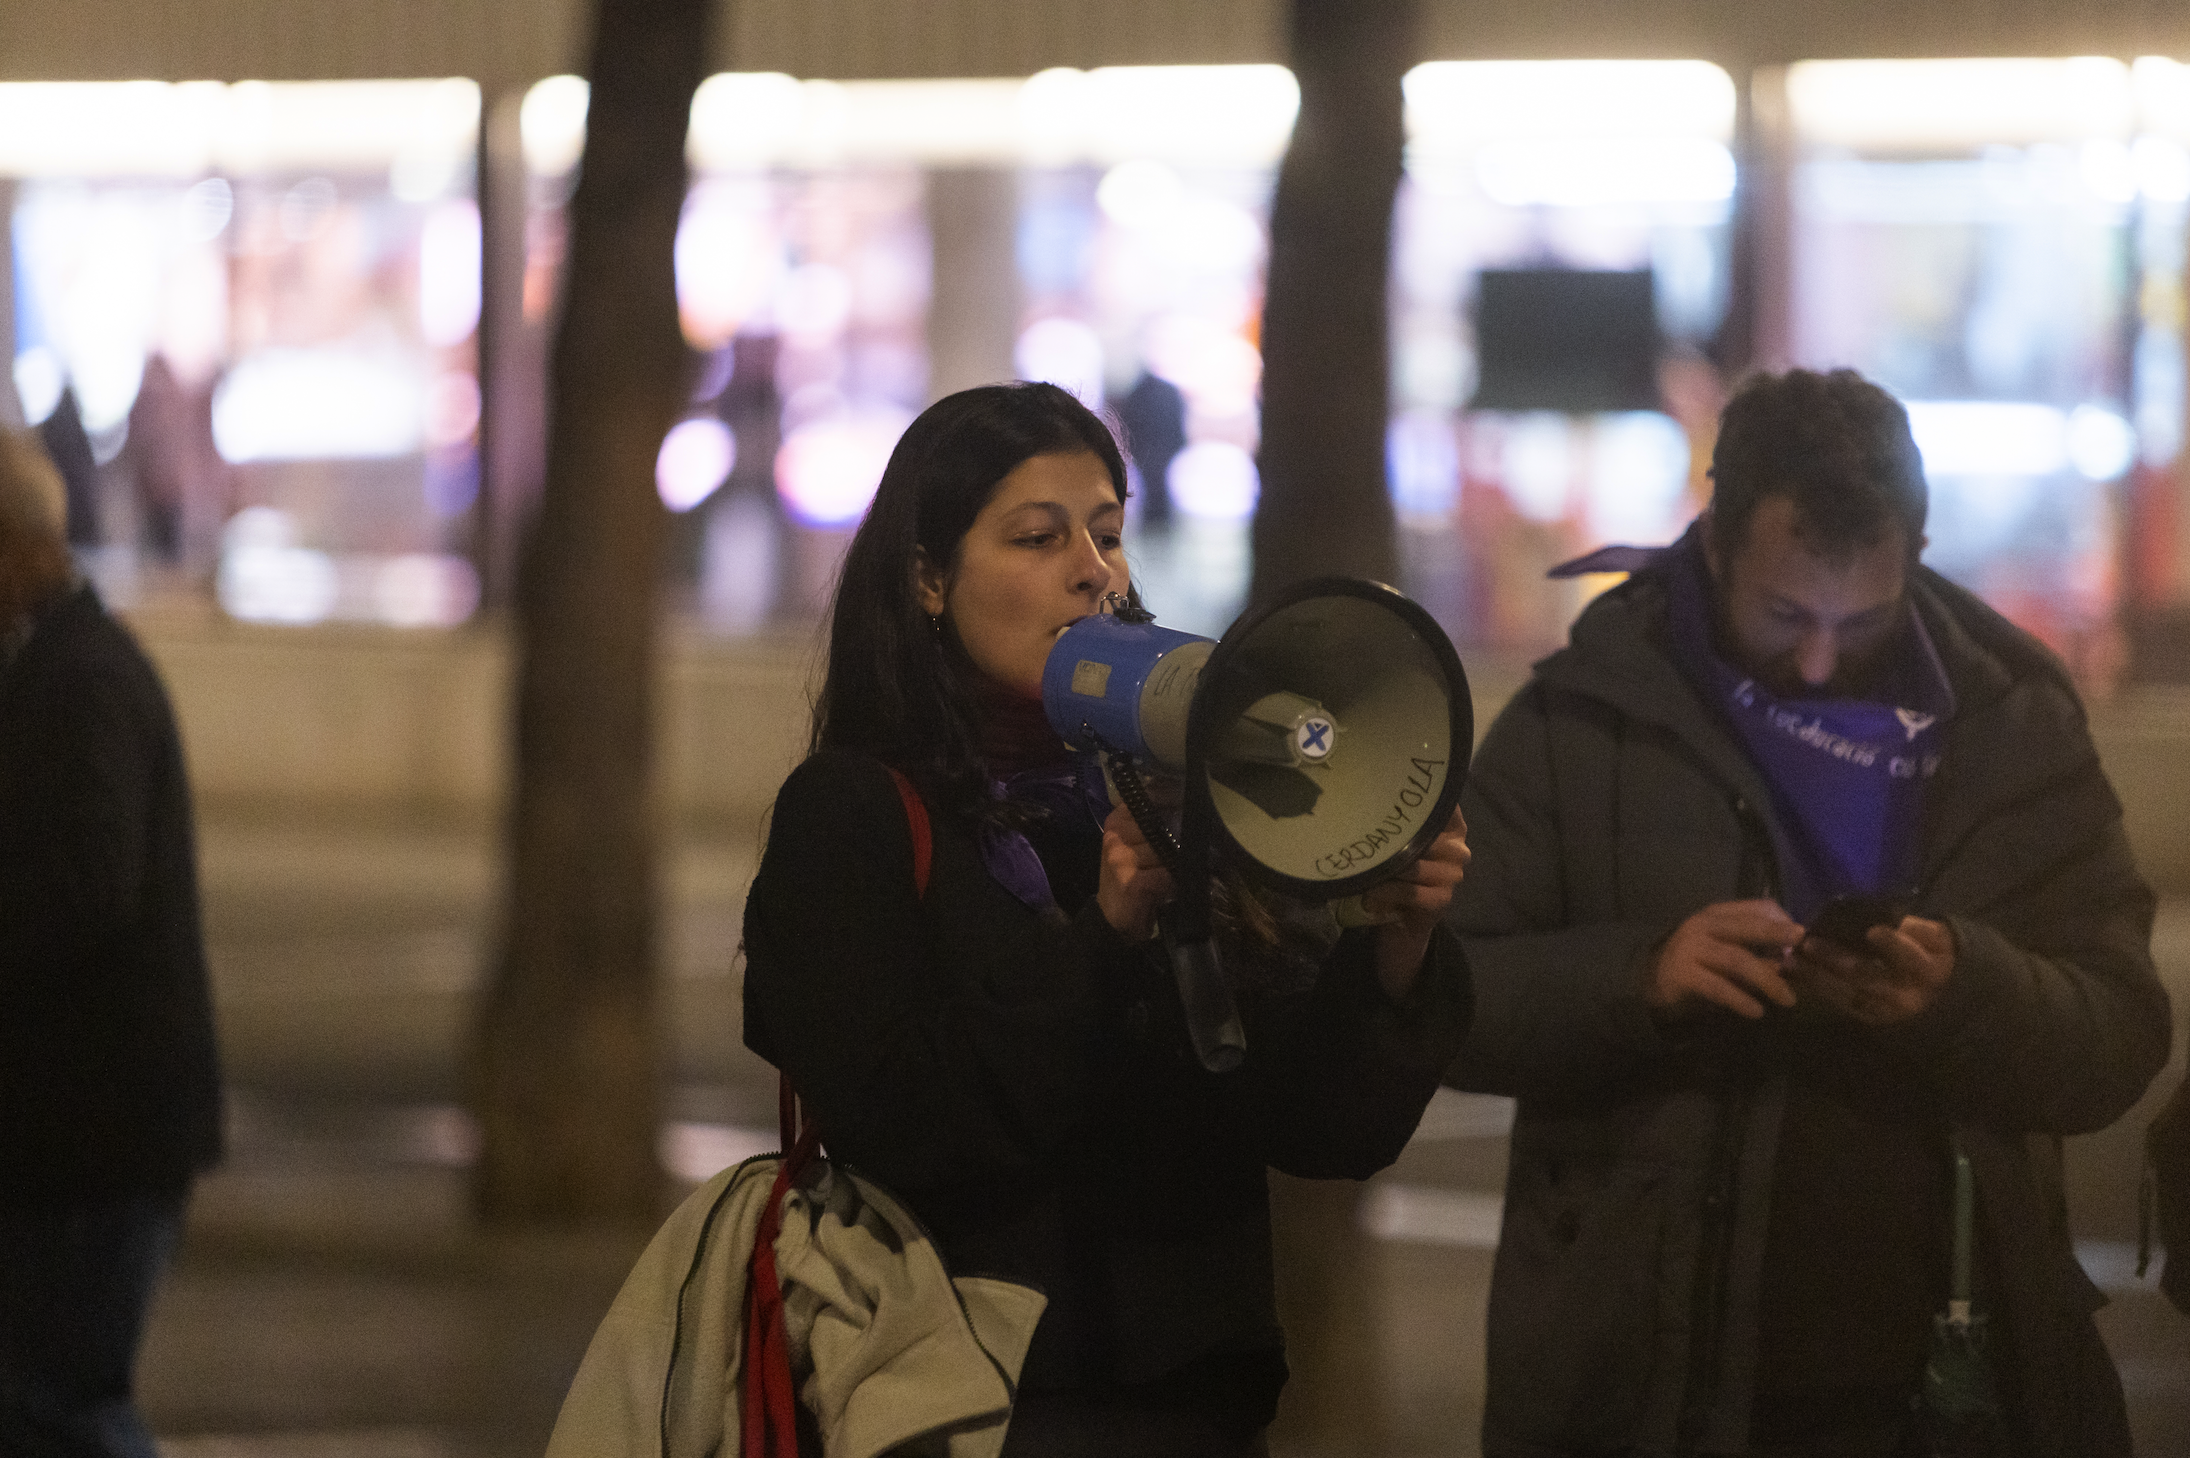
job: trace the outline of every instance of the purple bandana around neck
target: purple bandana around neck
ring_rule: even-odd
[[[1782,896],[1789,914],[1806,922],[1833,895],[1904,891],[1915,880],[1923,789],[1939,767],[1942,726],[1954,713],[1954,698],[1935,647],[1913,605],[1901,662],[1890,670],[1886,691],[1901,702],[1847,699],[1782,699],[1721,659],[1711,644],[1707,588],[1698,547],[1672,562],[1672,629],[1694,677],[1706,688],[1794,826],[1807,866],[1783,868]]]
[[[1601,547],[1589,553],[1553,567],[1546,573],[1547,577],[1556,580],[1566,580],[1588,575],[1611,573],[1633,573],[1643,571],[1681,550],[1677,543],[1669,546],[1655,547],[1617,544]]]
[[[1053,822],[1069,831],[1097,835],[1111,807],[1101,774],[1091,756],[1075,755],[1066,760],[1028,770],[991,784],[998,797],[1047,810]],[[1032,910],[1047,913],[1058,909],[1049,877],[1032,842],[1023,833],[985,824],[978,833],[983,865],[995,881]]]

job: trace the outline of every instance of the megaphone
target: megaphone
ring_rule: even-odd
[[[1441,833],[1460,795],[1473,739],[1473,708],[1465,671],[1447,635],[1421,606],[1384,584],[1334,576],[1301,583],[1237,622],[1217,641],[1160,626],[1121,600],[1063,632],[1044,664],[1043,703],[1050,724],[1071,747],[1103,753],[1119,795],[1175,875],[1178,896],[1160,921],[1199,1058],[1213,1072],[1236,1068],[1245,1054],[1245,1037],[1212,933],[1210,879],[1218,858],[1274,891],[1309,901],[1342,902],[1406,871]],[[1185,784],[1175,832],[1154,806],[1141,780],[1146,770],[1177,777]]]

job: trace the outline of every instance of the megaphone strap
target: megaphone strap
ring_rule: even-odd
[[[1126,808],[1167,869],[1175,875],[1179,872],[1180,845],[1149,796],[1144,782],[1131,756],[1118,752],[1098,734],[1092,734],[1096,748],[1107,755],[1110,775]]]
[[[821,1128],[807,1115],[787,1073],[779,1072],[779,1134],[782,1157],[748,1262],[749,1296],[745,1307],[748,1379],[741,1410],[741,1458],[794,1458],[799,1450],[794,1416],[796,1399],[791,1373],[784,1307],[774,1250],[785,1194],[821,1152]],[[910,832],[915,890],[924,901],[932,863],[932,828],[926,804],[904,773],[886,765],[902,801]]]

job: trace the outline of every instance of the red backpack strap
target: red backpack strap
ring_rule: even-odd
[[[917,893],[923,901],[928,888],[932,857],[932,831],[928,811],[923,799],[907,777],[895,768],[890,768],[889,772],[896,786],[905,809],[912,840],[914,881]]]
[[[931,821],[923,798],[905,775],[893,768],[888,770],[897,789],[907,817],[913,856],[913,877],[917,895],[924,900],[929,883],[933,848]],[[779,1149],[789,1152],[798,1141],[801,1132],[802,1110],[787,1075],[779,1074]]]
[[[782,1158],[750,1255],[746,1315],[745,1385],[742,1411],[741,1458],[798,1458],[795,1422],[796,1397],[791,1380],[782,1293],[773,1253],[785,1195],[819,1151],[819,1124],[802,1117],[803,1110],[787,1074],[779,1073],[779,1133]],[[905,775],[893,768],[889,770],[905,809],[912,844],[914,884],[919,897],[924,900],[932,866],[932,827],[925,802]]]
[[[780,1232],[784,1197],[818,1152],[819,1126],[809,1122],[795,1143],[786,1147],[761,1218],[749,1262],[745,1317],[746,1335],[740,1452],[741,1458],[799,1458],[796,1418],[797,1399],[792,1380],[783,1297],[775,1259],[775,1243]]]
[[[907,815],[913,855],[913,877],[917,895],[924,900],[930,879],[933,845],[931,821],[923,798],[905,775],[892,767],[889,771]],[[802,1110],[788,1076],[779,1073],[779,1149],[788,1152],[797,1144],[801,1132]]]

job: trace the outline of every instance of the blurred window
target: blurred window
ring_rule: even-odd
[[[1724,70],[1701,61],[1426,62],[1405,79],[1409,155],[1395,224],[1392,434],[1388,457],[1408,584],[1462,641],[1534,653],[1559,643],[1576,609],[1610,579],[1549,583],[1545,569],[1604,541],[1656,544],[1676,536],[1701,502],[1697,489],[1718,401],[1715,374],[1702,356],[1727,311],[1736,87]],[[1575,400],[1604,392],[1596,375],[1635,373],[1618,341],[1607,339],[1604,359],[1575,359],[1569,379],[1533,367],[1485,392],[1476,322],[1485,274],[1554,299],[1627,298],[1653,313],[1658,367],[1620,393],[1658,408],[1576,411]],[[1561,270],[1606,276],[1558,288]],[[1590,318],[1571,319],[1578,348]],[[1512,353],[1510,337],[1481,342]]]
[[[2121,521],[2147,471],[2170,477],[2182,435],[2181,293],[2184,199],[2190,192],[2179,66],[2086,59],[1818,62],[1791,67],[1787,84],[1797,157],[1793,182],[1793,353],[1801,364],[1857,367],[1906,401],[1932,486],[1928,562],[1972,588],[2062,652],[2088,681],[2105,682],[2119,665]]]
[[[684,417],[662,442],[656,482],[671,513],[672,584],[681,606],[717,631],[750,632],[780,618],[802,623],[822,611],[841,551],[870,500],[895,441],[926,400],[930,266],[923,166],[991,163],[996,125],[1011,123],[1018,82],[831,83],[771,74],[716,74],[695,95],[686,153],[693,172],[674,251],[682,333],[701,359]],[[524,99],[520,120],[531,191],[524,312],[530,326],[544,328],[560,278],[563,214],[583,146],[587,83],[572,76],[540,81]]]
[[[1297,107],[1297,88],[1282,66],[1056,69],[1022,80],[827,82],[769,74],[716,74],[695,95],[687,151],[694,173],[676,248],[678,299],[686,339],[706,357],[684,420],[664,442],[656,478],[673,512],[673,573],[701,622],[734,633],[821,612],[837,561],[903,428],[931,396],[931,330],[967,328],[966,320],[930,320],[937,171],[984,173],[1001,185],[999,252],[1019,273],[992,281],[1021,300],[994,372],[1055,381],[1123,420],[1161,474],[1139,502],[1178,503],[1197,545],[1157,598],[1167,618],[1223,627],[1245,585],[1245,524],[1255,498],[1257,347],[1267,194]],[[583,148],[586,83],[559,76],[533,86],[520,109],[524,151],[533,182],[524,313],[536,323],[549,317],[561,263],[561,213]]]
[[[1020,375],[1056,381],[1107,413],[1121,429],[1134,480],[1132,556],[1141,591],[1166,622],[1187,630],[1219,634],[1240,608],[1249,578],[1248,529],[1258,496],[1260,326],[1270,194],[1298,106],[1297,83],[1280,66],[1108,68],[1042,73],[1027,84],[1027,108],[1038,142],[1020,175],[1017,248],[1022,309],[1016,359]]]
[[[77,546],[95,578],[120,602],[213,588],[224,610],[246,620],[299,623],[334,618],[418,627],[463,622],[478,603],[472,549],[480,405],[475,338],[480,306],[480,225],[472,188],[480,93],[469,80],[376,82],[0,85],[0,174],[17,178],[10,230],[16,302],[12,376],[26,417],[53,432],[81,430],[91,448]]]
[[[681,327],[703,363],[656,466],[686,606],[723,631],[813,616],[900,431],[934,392],[931,346],[968,321],[930,318],[940,174],[985,176],[997,264],[1017,274],[988,369],[1060,382],[1122,425],[1136,477],[1136,568],[1155,607],[1180,626],[1220,630],[1244,592],[1259,429],[1259,329],[1270,195],[1299,99],[1282,66],[1054,69],[1023,80],[831,82],[760,73],[710,76],[695,97],[687,152],[694,171],[675,254]],[[118,599],[211,587],[230,614],[263,621],[459,622],[476,605],[481,225],[472,178],[481,102],[471,82],[0,85],[0,176],[15,178],[10,234],[16,303],[11,377],[28,418],[82,436],[73,520],[87,564]],[[1793,354],[1804,364],[1858,366],[1907,400],[1934,487],[1931,559],[2103,677],[2121,605],[2182,595],[2183,290],[2190,183],[2190,67],[2081,60],[1809,63],[1790,68]],[[1702,61],[1429,62],[1406,78],[1407,162],[1395,221],[1389,466],[1406,582],[1464,641],[1534,650],[1554,641],[1597,582],[1546,584],[1545,566],[1604,540],[1667,541],[1699,506],[1722,382],[1704,356],[1727,312],[1735,84]],[[1645,279],[1660,341],[1655,408],[1575,414],[1572,389],[1499,387],[1479,409],[1478,281],[1567,270]],[[521,312],[510,341],[528,408],[510,438],[538,428],[567,201],[584,141],[585,82],[556,76],[529,89],[518,112],[527,180]]]

